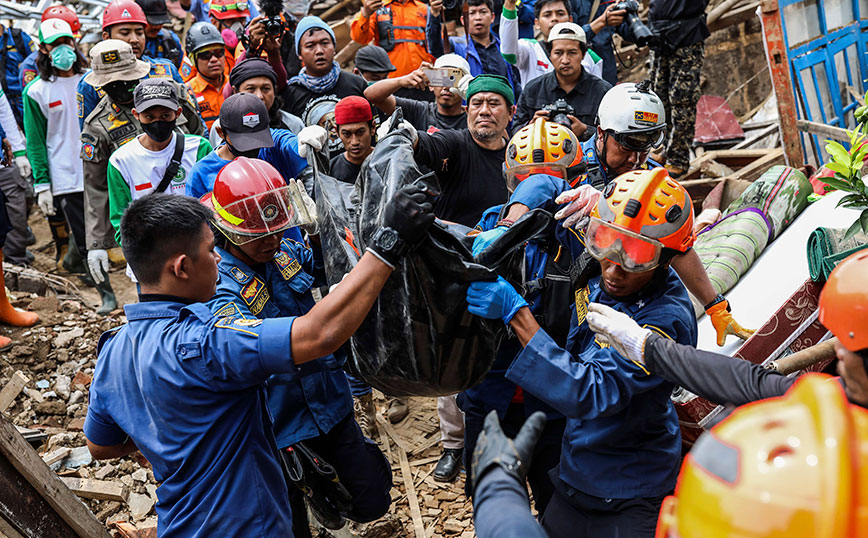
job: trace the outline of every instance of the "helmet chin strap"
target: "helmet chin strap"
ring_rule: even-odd
[[[598,156],[600,164],[604,167],[604,171],[607,177],[607,180],[610,181],[615,178],[608,177],[611,175],[611,168],[608,164],[606,158],[606,154],[607,142],[610,136],[607,131],[603,131],[602,150],[598,152]]]

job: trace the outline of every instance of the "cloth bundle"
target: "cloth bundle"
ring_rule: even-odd
[[[838,229],[819,227],[811,233],[808,239],[807,248],[807,253],[810,278],[816,282],[825,282],[831,272],[838,263],[853,253],[868,247],[868,234],[858,233],[848,239],[844,239],[846,229]]]

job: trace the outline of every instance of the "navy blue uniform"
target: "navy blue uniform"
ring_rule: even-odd
[[[589,184],[600,190],[614,178],[609,178],[605,167],[598,157],[596,148],[597,138],[596,130],[591,138],[581,144],[584,155],[584,159],[588,169],[587,177],[581,184]],[[663,166],[651,159],[646,159],[646,162],[638,168],[645,170]]]
[[[272,374],[296,375],[298,369],[291,359],[291,327],[295,317],[264,320],[214,316],[204,303],[187,304],[180,298],[142,295],[140,303],[124,305],[128,323],[115,332],[105,333],[101,339],[84,430],[88,439],[97,445],[110,446],[126,442],[128,435],[151,464],[158,483],[158,534],[162,537],[259,536],[291,536],[291,520],[284,476],[278,462],[263,382]]]
[[[174,31],[163,28],[155,38],[146,37],[145,56],[152,58],[165,59],[171,61],[176,68],[180,68],[183,51],[179,37]]]
[[[26,57],[37,50],[36,44],[27,33],[15,28],[6,27],[0,35],[0,52],[5,68],[5,72],[0,73],[4,80],[3,88],[19,126],[23,126],[23,109],[22,92],[24,87],[19,76],[20,66]]]
[[[485,473],[480,483],[473,500],[474,510],[474,527],[478,538],[547,538],[548,536],[539,525],[529,509],[526,487],[498,466]]]

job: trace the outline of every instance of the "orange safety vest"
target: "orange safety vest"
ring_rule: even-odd
[[[402,2],[395,0],[386,0],[381,8],[367,20],[360,15],[351,23],[351,36],[353,40],[362,43],[373,41],[388,52],[391,61],[397,70],[390,74],[390,78],[405,75],[418,68],[423,61],[434,63],[434,57],[427,51],[425,31],[427,19],[427,5],[418,0],[406,0]]]
[[[195,97],[202,117],[209,131],[214,121],[219,118],[220,109],[224,100],[222,88],[216,88],[204,79],[198,73],[187,83]]]

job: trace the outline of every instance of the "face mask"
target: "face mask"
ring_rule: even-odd
[[[74,48],[71,45],[63,44],[52,49],[49,54],[50,56],[51,65],[61,71],[66,71],[72,68],[78,58]]]
[[[170,121],[155,121],[147,124],[143,123],[141,125],[143,130],[150,138],[159,143],[165,142],[167,140],[172,136],[176,124],[174,120]]]
[[[226,143],[231,152],[237,157],[257,158],[261,149],[258,148],[246,151],[239,150],[227,141]]]
[[[133,93],[138,81],[117,81],[104,85],[102,88],[111,99],[113,101],[117,103],[126,104],[133,102]]]
[[[239,41],[238,35],[231,29],[227,28],[222,31],[221,34],[225,45],[230,48],[234,49],[237,45]]]

